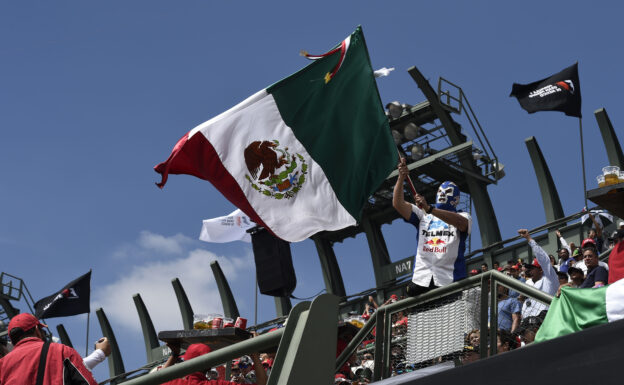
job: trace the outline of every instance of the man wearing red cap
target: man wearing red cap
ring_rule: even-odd
[[[14,346],[13,350],[0,360],[0,385],[36,385],[38,375],[43,377],[41,384],[45,385],[68,384],[83,384],[98,385],[90,371],[84,366],[82,357],[72,348],[61,344],[44,342],[44,335],[41,328],[48,326],[42,324],[34,315],[23,313],[12,318],[9,324],[8,331],[9,336]],[[40,358],[42,353],[46,354],[46,359],[40,367]]]
[[[164,385],[238,385],[240,384],[220,379],[218,380],[208,380],[204,372],[198,371],[181,378],[172,380],[163,384]],[[182,357],[184,361],[187,361],[200,356],[211,352],[211,348],[203,343],[190,344],[185,353]],[[260,361],[258,353],[252,353],[251,357],[253,361],[256,375],[257,385],[266,385],[267,377],[264,367]],[[168,345],[172,351],[172,354],[163,367],[163,369],[174,364],[179,356],[180,349],[179,345],[169,344]]]

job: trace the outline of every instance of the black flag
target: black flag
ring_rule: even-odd
[[[61,290],[47,297],[41,299],[35,303],[35,314],[37,318],[42,319],[75,315],[90,312],[90,286],[91,270],[89,272],[64,286]]]
[[[517,98],[522,108],[531,113],[539,111],[559,111],[563,112],[567,115],[581,118],[581,96],[579,79],[578,74],[578,62],[562,71],[547,78],[525,85],[514,83],[510,95]]]

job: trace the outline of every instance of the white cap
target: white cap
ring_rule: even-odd
[[[620,221],[618,224],[618,228],[620,228],[624,227],[624,221]]]

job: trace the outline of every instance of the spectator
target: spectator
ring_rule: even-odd
[[[508,296],[509,289],[501,285],[497,285],[498,295],[498,329],[514,332],[520,323],[521,311],[521,305],[517,299]]]
[[[498,262],[493,262],[493,269],[499,271],[499,267],[500,267]]]
[[[403,184],[408,175],[406,160],[402,157],[398,167],[399,173],[393,194],[393,205],[403,218],[414,225],[418,230],[418,243],[412,279],[407,288],[408,295],[415,296],[437,287],[443,286],[466,277],[466,269],[464,255],[466,239],[471,230],[472,220],[470,214],[463,212],[457,212],[456,207],[460,199],[460,191],[456,184],[448,181],[441,184],[437,192],[435,205],[428,204],[425,198],[417,193],[415,197],[415,205],[409,203],[404,200],[404,193]]]
[[[47,326],[43,324],[33,315],[26,313],[16,315],[11,319],[8,329],[9,336],[14,346],[13,350],[0,360],[0,384],[6,385],[17,384],[24,385],[35,384],[40,366],[40,354],[46,354],[45,366],[40,369],[45,370],[42,383],[46,385],[59,384],[85,384],[98,385],[91,373],[84,365],[81,356],[72,348],[61,344],[46,342],[42,328]]]
[[[522,320],[519,330],[519,334],[522,342],[522,347],[533,342],[535,338],[535,336],[541,325],[543,320],[539,317],[535,316],[531,316]]]
[[[531,265],[524,265],[530,272],[532,281],[530,285],[538,289],[551,295],[555,295],[559,287],[559,281],[555,270],[550,266],[550,262],[547,254],[531,237],[527,229],[521,229],[517,232],[527,240],[536,258]],[[532,299],[528,299],[523,302],[522,317],[524,318],[529,315],[535,315],[541,311],[547,309],[548,306]],[[544,266],[543,270],[541,266]]]
[[[624,278],[624,229],[618,229],[615,238],[615,245],[609,256],[609,265],[610,269],[609,278],[609,283],[612,283]],[[620,222],[622,225],[624,222]]]
[[[567,273],[562,272],[558,271],[557,274],[559,281],[559,285],[561,286],[569,283],[569,278]]]
[[[570,277],[570,286],[573,287],[577,288],[581,286],[584,280],[584,275],[582,270],[575,267],[570,267],[568,271],[568,273]]]
[[[484,262],[481,266],[481,272],[487,272],[488,270],[488,265],[485,263]]]
[[[571,254],[571,250],[565,239],[562,236],[559,230],[557,229],[556,234],[561,244],[561,248],[557,252],[559,258],[558,263],[559,267],[558,270],[562,272],[567,273],[570,263],[574,263],[570,258]]]
[[[587,247],[592,247],[597,250],[597,248],[595,240],[591,238],[586,238],[588,239],[583,240],[579,254],[580,258],[573,266],[582,270],[586,277],[588,273],[588,269],[585,263],[583,254],[583,250]],[[604,267],[608,272],[609,267],[606,263],[602,261],[598,261],[598,265]]]
[[[475,276],[479,274],[479,271],[475,269],[472,269],[469,273],[470,276]]]
[[[587,270],[586,278],[579,288],[584,288],[601,287],[608,283],[608,271],[603,266],[599,266],[598,254],[595,248],[589,245],[582,249],[583,251],[583,257]]]
[[[589,211],[589,218],[592,220],[594,227],[589,230],[588,238],[593,239],[595,244],[596,244],[597,254],[602,253],[603,249],[603,245],[604,241],[602,228],[595,218],[593,214]],[[581,249],[584,249],[583,245],[581,245]]]
[[[515,349],[516,343],[515,338],[514,340],[513,334],[505,330],[497,330],[497,352],[500,353],[509,351]]]
[[[508,264],[503,268],[503,272],[507,275],[522,282],[526,282],[526,279],[520,276],[520,266],[518,265]],[[509,297],[516,298],[518,298],[519,294],[516,290],[509,289],[509,294],[508,292]]]

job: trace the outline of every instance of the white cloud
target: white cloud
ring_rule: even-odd
[[[147,231],[141,231],[138,242],[141,247],[147,250],[170,254],[182,254],[184,250],[184,246],[193,242],[194,240],[182,234],[177,234],[171,237],[167,237]]]
[[[93,293],[93,308],[103,308],[113,325],[140,331],[140,323],[132,297],[135,293],[140,293],[157,330],[181,329],[182,322],[177,301],[171,283],[172,278],[179,278],[196,313],[222,313],[222,307],[210,265],[212,261],[217,260],[230,285],[236,285],[237,279],[246,279],[254,273],[253,256],[249,253],[243,257],[231,257],[219,256],[209,251],[201,249],[185,250],[184,246],[189,243],[190,238],[180,235],[168,237],[144,231],[133,248],[145,251],[157,249],[172,254],[185,254],[185,256],[167,260],[147,261],[129,268],[127,273],[103,287],[95,287]]]
[[[169,237],[145,230],[140,232],[139,237],[135,242],[122,244],[115,249],[112,254],[112,258],[117,259],[125,259],[133,257],[145,258],[146,257],[181,255],[185,252],[187,248],[194,244],[198,244],[198,241],[182,234],[177,234]]]

